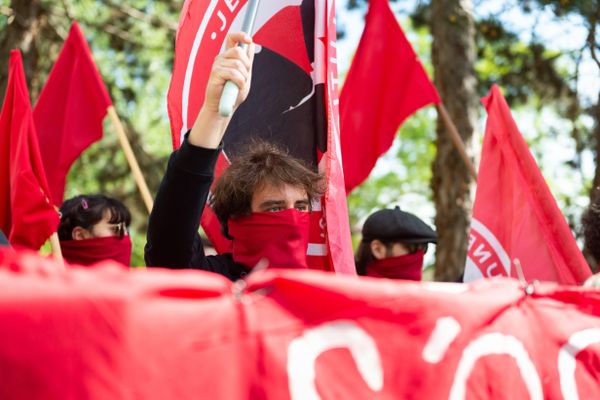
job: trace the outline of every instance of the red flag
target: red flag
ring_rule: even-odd
[[[66,177],[72,164],[87,147],[102,138],[102,123],[108,108],[112,103],[98,70],[93,60],[91,52],[77,23],[75,21],[34,108],[34,116],[43,160],[52,197],[56,205],[60,205],[63,200]]]
[[[137,399],[152,400],[233,399],[323,400],[356,399],[600,399],[600,293],[596,290],[545,284],[536,285],[534,295],[527,294],[516,279],[482,280],[470,285],[349,278],[313,271],[275,269],[251,273],[243,288],[219,275],[202,271],[175,271],[163,269],[130,272],[109,261],[90,269],[75,267],[61,270],[55,261],[24,252],[17,254],[0,251],[0,399]]]
[[[498,87],[494,85],[489,96],[482,100],[488,114],[469,240],[469,248],[464,280],[468,281],[480,278],[500,275],[518,277],[513,261],[518,258],[526,280],[554,281],[564,284],[580,284],[591,274],[567,224],[556,203],[528,147],[511,115],[509,108]]]
[[[348,194],[368,177],[378,158],[390,148],[399,127],[405,119],[419,109],[429,104],[440,102],[438,94],[413,49],[405,36],[390,7],[387,0],[371,0],[363,34],[340,96],[341,147],[346,191]]]
[[[264,2],[259,6],[253,37],[259,48],[254,60],[252,85],[248,98],[234,114],[224,137],[224,154],[217,166],[217,177],[229,164],[228,157],[242,150],[250,137],[256,137],[284,146],[292,154],[320,170],[327,178],[328,190],[323,200],[313,206],[311,239],[307,253],[311,267],[354,274],[353,259],[341,164],[339,158],[339,131],[334,12],[333,0],[304,0],[300,1]],[[204,100],[204,93],[212,62],[221,49],[227,32],[239,30],[243,19],[246,1],[222,2],[203,0],[187,0],[183,7],[177,35],[175,63],[168,98],[168,105],[174,148],[178,147],[186,131],[192,126]],[[202,218],[202,226],[219,253],[230,251],[231,243],[222,236],[219,224],[211,209],[207,207]]]
[[[59,218],[48,196],[48,188],[41,159],[20,52],[14,49],[10,55],[8,85],[0,116],[0,229],[7,234],[9,241],[16,246],[23,246],[36,250],[57,230]]]

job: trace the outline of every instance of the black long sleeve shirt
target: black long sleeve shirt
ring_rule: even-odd
[[[194,268],[218,273],[232,280],[237,280],[249,271],[247,267],[233,261],[231,254],[226,254],[215,256],[205,256],[198,230],[201,216],[205,206],[214,175],[214,168],[222,148],[208,149],[188,144],[187,135],[181,147],[171,155],[150,216],[145,251],[146,265],[178,269]]]

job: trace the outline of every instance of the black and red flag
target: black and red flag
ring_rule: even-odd
[[[252,86],[248,98],[234,114],[224,137],[224,150],[217,166],[216,175],[220,174],[229,164],[228,159],[244,148],[255,137],[281,145],[289,150],[291,154],[304,160],[326,175],[328,190],[319,204],[313,204],[311,236],[308,251],[310,267],[353,274],[354,267],[342,168],[340,158],[335,17],[333,0],[284,0],[260,3],[253,35],[257,47],[253,68]],[[168,97],[168,105],[174,148],[178,148],[184,135],[192,126],[204,100],[205,87],[214,58],[222,50],[227,33],[240,30],[245,13],[247,0],[187,0],[183,6],[177,34],[174,70]],[[232,243],[222,236],[219,224],[211,209],[207,207],[200,223],[219,253],[230,251]]]

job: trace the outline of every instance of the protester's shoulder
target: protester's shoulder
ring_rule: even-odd
[[[238,279],[242,278],[248,273],[248,269],[244,266],[234,261],[231,253],[225,253],[220,255],[216,255],[206,256],[206,265],[209,271],[218,273],[225,276],[230,279],[234,281]]]
[[[195,146],[189,143],[186,136],[180,148],[173,153],[170,161],[179,169],[197,175],[208,175],[212,176],[214,172],[214,167],[221,151],[222,147],[212,149]]]

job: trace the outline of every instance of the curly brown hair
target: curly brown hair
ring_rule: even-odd
[[[231,239],[227,229],[227,221],[232,218],[250,214],[253,194],[263,185],[268,184],[279,187],[285,184],[297,187],[302,187],[306,192],[310,200],[317,199],[324,193],[325,187],[322,175],[314,171],[302,161],[292,156],[285,150],[273,144],[262,141],[254,141],[248,146],[248,150],[233,159],[231,164],[220,177],[216,183],[209,202],[221,225],[224,235]]]
[[[585,248],[592,254],[596,261],[600,261],[600,188],[595,189],[594,199],[582,216],[582,222]]]

